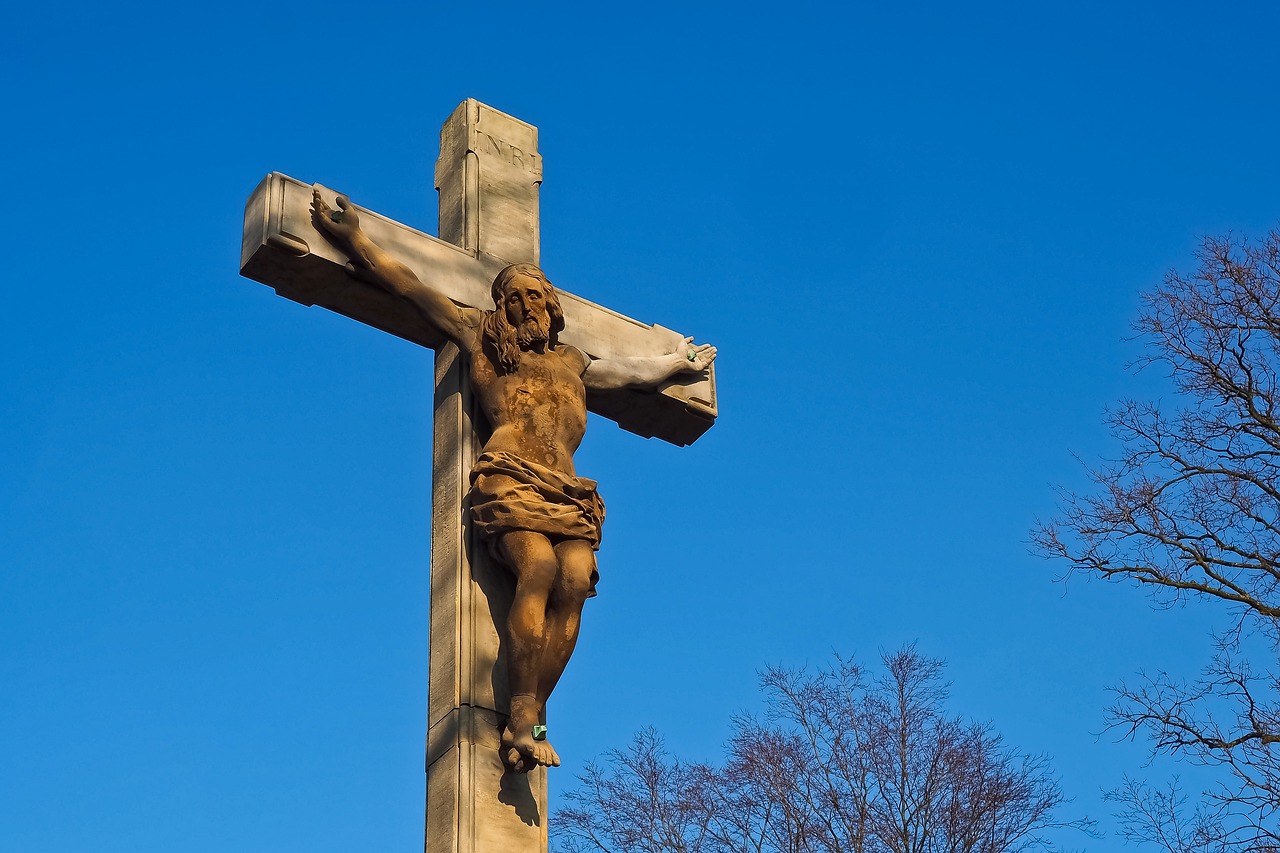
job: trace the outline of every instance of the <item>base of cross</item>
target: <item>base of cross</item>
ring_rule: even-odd
[[[545,853],[548,848],[546,769],[538,768],[529,773],[511,772],[504,764],[500,755],[501,733],[506,724],[506,717],[486,708],[461,709],[430,730],[428,748],[425,844],[426,853],[483,853],[490,850],[517,853]]]

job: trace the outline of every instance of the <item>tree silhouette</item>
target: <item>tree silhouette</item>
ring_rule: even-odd
[[[883,672],[873,678],[856,662],[838,657],[830,666],[813,671],[772,667],[761,674],[767,709],[763,718],[737,717],[723,766],[683,761],[668,754],[654,730],[641,731],[629,746],[587,766],[576,789],[565,795],[570,805],[556,813],[551,833],[562,853],[870,853],[1007,853],[1047,845],[1041,831],[1064,824],[1088,830],[1088,820],[1057,824],[1053,813],[1066,801],[1045,757],[1024,755],[1006,745],[988,726],[946,714],[947,686],[942,677],[943,664],[908,647],[882,656]]]
[[[1275,849],[1280,840],[1275,814],[1280,805],[1280,765],[1274,747],[1280,740],[1277,651],[1280,595],[1280,234],[1273,232],[1258,245],[1230,237],[1206,238],[1198,253],[1198,268],[1189,277],[1170,271],[1162,285],[1146,295],[1135,328],[1148,347],[1139,365],[1165,369],[1179,393],[1175,405],[1125,400],[1108,412],[1109,425],[1123,448],[1119,460],[1090,471],[1096,487],[1087,495],[1064,493],[1060,516],[1032,532],[1037,550],[1067,562],[1071,570],[1146,587],[1160,605],[1193,602],[1220,609],[1223,619],[1212,658],[1199,677],[1187,678],[1160,671],[1118,688],[1109,721],[1128,735],[1149,737],[1154,752],[1224,769],[1223,782],[1206,793],[1201,807],[1187,815],[1179,788],[1159,789],[1130,781],[1113,793],[1131,838],[1153,841],[1169,850]]]

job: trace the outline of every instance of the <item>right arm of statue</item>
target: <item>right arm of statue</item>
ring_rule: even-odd
[[[318,231],[348,257],[350,267],[354,273],[412,304],[427,323],[465,351],[473,349],[482,314],[476,309],[459,307],[441,292],[425,284],[404,264],[373,242],[360,227],[358,215],[345,196],[336,196],[338,210],[334,210],[322,199],[318,190],[313,190],[312,221]]]
[[[582,375],[583,382],[589,390],[611,390],[627,388],[651,388],[680,373],[701,372],[707,370],[716,358],[717,349],[709,344],[695,345],[692,337],[685,337],[672,354],[650,357],[616,357],[589,361]]]

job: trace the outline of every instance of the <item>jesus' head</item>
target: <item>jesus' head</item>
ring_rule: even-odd
[[[495,279],[491,290],[496,309],[486,316],[482,328],[485,345],[495,358],[495,365],[503,372],[512,372],[517,368],[520,351],[554,349],[558,341],[558,333],[564,329],[564,317],[555,289],[540,268],[533,264],[511,264],[503,269]]]

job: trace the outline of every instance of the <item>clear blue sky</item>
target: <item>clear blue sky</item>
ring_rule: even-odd
[[[5,308],[0,318],[0,852],[416,850],[422,839],[431,363],[428,352],[339,316],[300,307],[237,275],[242,202],[271,169],[348,191],[359,203],[431,232],[436,223],[432,176],[440,125],[460,100],[473,96],[541,127],[543,264],[556,283],[646,322],[658,322],[718,345],[721,423],[689,449],[643,440],[594,419],[579,464],[608,500],[600,598],[590,603],[579,651],[550,709],[565,767],[553,774],[553,800],[586,760],[653,724],[682,755],[715,758],[733,712],[756,707],[755,669],[768,662],[821,662],[834,650],[868,657],[910,641],[950,662],[955,711],[990,721],[1015,745],[1052,754],[1075,807],[1113,829],[1098,791],[1142,769],[1143,749],[1098,736],[1107,687],[1143,667],[1193,672],[1207,658],[1209,621],[1200,609],[1154,612],[1133,589],[1052,580],[1059,569],[1027,554],[1027,529],[1056,506],[1052,484],[1083,485],[1073,452],[1092,459],[1115,451],[1099,415],[1117,396],[1166,394],[1159,377],[1125,373],[1138,292],[1190,257],[1200,235],[1230,230],[1257,235],[1280,221],[1277,14],[1274,4],[748,4],[713,8],[664,3],[592,9],[532,4],[25,4],[2,11]]]

